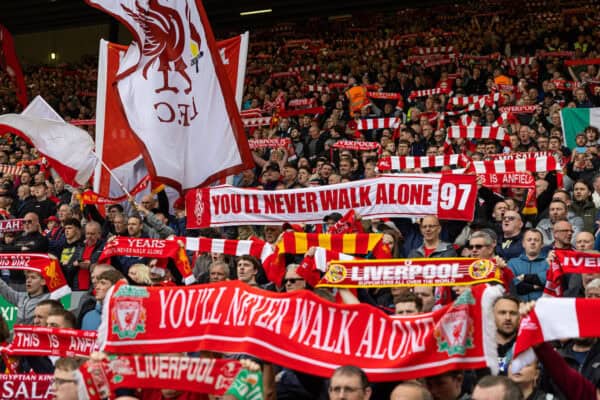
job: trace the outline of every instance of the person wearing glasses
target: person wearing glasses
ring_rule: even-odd
[[[296,271],[298,267],[298,264],[289,264],[286,269],[285,276],[283,282],[283,286],[286,292],[289,292],[306,289],[308,288],[305,279],[298,275]]]
[[[55,364],[54,377],[52,382],[52,386],[56,400],[75,400],[79,399],[78,392],[78,382],[75,375],[75,371],[77,371],[79,367],[79,363],[75,359],[63,357],[58,359]]]
[[[499,238],[496,248],[496,253],[506,261],[519,256],[523,251],[523,246],[522,242],[523,238],[522,232],[523,224],[522,218],[518,212],[513,210],[506,210],[502,218],[502,222],[501,226],[502,232]]]
[[[437,217],[433,216],[427,216],[422,219],[419,225],[420,232],[423,238],[423,244],[419,247],[413,250],[408,254],[408,258],[421,258],[425,257],[429,258],[452,257],[456,257],[457,255],[453,246],[449,243],[443,242],[440,237],[441,227],[440,223]]]
[[[359,368],[354,366],[341,366],[335,370],[331,378],[328,390],[330,400],[366,400],[370,399],[372,392],[365,372]]]

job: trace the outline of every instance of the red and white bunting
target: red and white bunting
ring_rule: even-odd
[[[473,165],[477,174],[494,173],[519,172],[536,172],[561,171],[562,169],[560,162],[554,157],[545,157],[504,160],[473,161]]]
[[[401,122],[399,118],[388,117],[390,118],[378,118],[362,119],[357,121],[357,130],[383,129],[389,128],[390,129],[395,129],[399,127]]]
[[[462,167],[466,166],[469,160],[464,154],[453,154],[452,155],[430,156],[415,157],[413,156],[399,156],[383,157],[378,161],[377,168],[381,171],[398,170],[418,168],[425,168],[449,166],[458,166]]]
[[[250,118],[242,118],[242,121],[245,128],[253,127],[257,127],[268,126],[271,124],[272,117],[268,116],[270,117]]]
[[[504,140],[508,140],[509,136],[506,132],[502,127],[487,127],[481,126],[469,127],[454,125],[448,130],[448,139],[462,138],[479,139],[491,139],[503,141]]]

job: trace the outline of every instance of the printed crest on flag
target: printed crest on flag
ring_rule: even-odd
[[[154,179],[183,190],[207,184],[215,180],[250,168],[253,163],[231,86],[224,68],[200,0],[183,0],[175,2],[160,0],[86,0],[89,4],[114,16],[127,26],[136,39],[129,47],[120,65],[116,89],[129,125],[139,141],[146,165]]]
[[[474,347],[473,336],[474,323],[468,312],[468,304],[474,304],[475,300],[467,290],[463,295],[458,298],[454,304],[454,308],[444,315],[436,326],[434,332],[434,337],[436,338],[438,346],[438,352],[445,352],[449,355],[464,355],[467,350]]]

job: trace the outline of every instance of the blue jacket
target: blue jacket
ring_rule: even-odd
[[[95,308],[87,312],[83,317],[81,329],[84,330],[92,330],[96,331],[100,325],[101,320],[102,302],[97,302]]]
[[[508,261],[508,266],[513,272],[515,276],[513,283],[517,296],[523,301],[537,300],[542,295],[546,280],[546,273],[549,267],[544,254],[542,253],[533,260],[530,260],[524,252],[519,257],[513,258]],[[519,281],[518,277],[523,275],[524,279]],[[534,285],[539,287],[534,289]]]

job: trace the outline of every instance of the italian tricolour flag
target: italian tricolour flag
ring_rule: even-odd
[[[565,145],[571,149],[576,148],[575,139],[576,135],[583,132],[588,126],[594,126],[600,129],[600,107],[594,108],[565,108],[561,110],[561,121]]]

